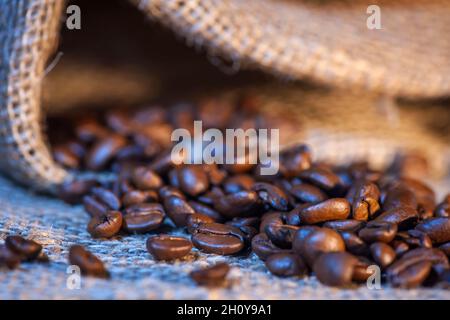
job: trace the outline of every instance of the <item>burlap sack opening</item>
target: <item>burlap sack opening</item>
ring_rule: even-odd
[[[228,71],[251,68],[270,72],[284,79],[306,79],[333,87],[371,90],[372,94],[333,93],[323,89],[301,90],[297,87],[285,89],[286,85],[270,86],[270,96],[266,87],[253,89],[266,98],[266,111],[287,106],[301,123],[309,123],[308,130],[298,130],[296,138],[322,146],[317,155],[343,159],[340,141],[345,141],[350,154],[388,161],[397,146],[424,149],[438,171],[445,167],[448,151],[448,130],[432,131],[424,119],[435,113],[442,122],[448,117],[448,109],[430,107],[434,112],[421,113],[423,106],[414,108],[419,112],[413,117],[409,108],[396,114],[405,121],[387,124],[385,117],[374,111],[380,95],[413,98],[448,96],[450,92],[450,42],[448,36],[450,29],[450,4],[445,1],[326,1],[237,0],[217,1],[200,0],[178,1],[95,1],[96,5],[80,0],[84,23],[95,20],[103,33],[93,31],[89,25],[82,26],[82,32],[91,32],[92,49],[100,49],[109,36],[110,43],[122,45],[122,52],[137,52],[140,60],[150,62],[151,68],[140,68],[139,64],[113,63],[101,58],[93,60],[81,52],[86,49],[83,44],[72,52],[63,50],[56,67],[46,76],[44,69],[59,32],[59,22],[63,20],[64,2],[59,0],[5,0],[0,5],[0,44],[2,51],[0,66],[0,143],[2,154],[0,164],[1,170],[34,189],[49,191],[67,177],[67,173],[52,162],[41,126],[41,92],[44,77],[47,95],[44,105],[49,112],[82,105],[89,101],[93,104],[133,104],[184,86],[189,91],[189,76],[206,79],[197,83],[200,90],[219,90],[225,83],[266,85],[267,77],[247,72],[234,78],[217,76],[217,71],[205,62],[207,58]],[[194,74],[182,67],[189,64],[185,58],[193,57],[192,49],[183,49],[179,43],[175,51],[158,53],[161,37],[154,33],[154,38],[144,38],[144,29],[151,29],[155,25],[143,22],[145,15],[173,30],[190,46],[204,50],[198,61],[203,60]],[[382,9],[382,31],[367,30],[366,9],[369,4],[378,4]],[[78,31],[69,32],[63,28],[62,47],[72,41]],[[128,49],[123,40],[136,37],[142,33],[143,40]],[[131,26],[135,18],[142,22],[137,33]],[[85,91],[72,91],[75,83],[82,84]],[[102,14],[112,13],[113,21],[103,20]],[[108,93],[115,97],[119,95],[124,99],[107,99]],[[140,16],[132,5],[140,9],[144,14]],[[110,47],[110,54],[121,50]],[[215,82],[208,81],[216,76],[220,79]],[[395,142],[386,147],[386,140]],[[375,128],[377,133],[367,136]]]

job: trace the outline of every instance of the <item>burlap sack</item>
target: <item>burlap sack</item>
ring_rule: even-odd
[[[281,76],[297,79],[305,78],[337,87],[365,88],[389,96],[420,97],[444,96],[450,94],[450,42],[448,36],[450,29],[450,4],[446,1],[331,1],[233,0],[143,1],[131,0],[138,8],[184,37],[189,45],[206,49],[214,62],[227,65],[230,70],[249,67],[262,69]],[[67,173],[52,162],[40,127],[41,111],[40,105],[41,87],[45,64],[51,49],[55,47],[59,22],[62,16],[63,1],[53,0],[5,0],[0,3],[0,104],[0,144],[2,153],[0,168],[21,182],[38,189],[47,191],[67,177]],[[366,10],[369,4],[376,4],[381,8],[382,30],[368,30],[366,23],[367,15]]]

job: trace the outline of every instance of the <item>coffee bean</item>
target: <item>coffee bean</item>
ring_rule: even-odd
[[[400,183],[396,183],[387,190],[386,196],[383,203],[383,209],[386,211],[400,207],[409,207],[413,209],[417,209],[417,205],[418,205],[416,197],[413,191],[404,185]]]
[[[159,189],[162,185],[162,181],[161,179],[156,172],[146,167],[137,167],[133,172],[132,179],[137,188],[141,190],[154,190]]]
[[[240,174],[242,175],[238,175],[232,176],[226,179],[223,185],[224,191],[227,193],[235,193],[241,191],[250,191],[255,182],[254,178],[249,175],[248,175]]]
[[[438,248],[448,256],[446,257],[450,257],[450,242],[446,242],[448,243],[445,243],[439,246]]]
[[[424,233],[418,230],[408,230],[408,232],[406,233],[398,233],[396,237],[402,240],[407,243],[410,248],[415,248],[419,247],[432,248],[432,242],[430,238]]]
[[[298,227],[289,225],[286,225],[280,216],[276,217],[263,219],[264,226],[264,230],[267,235],[272,242],[278,247],[288,249],[292,247],[292,243],[295,232],[298,230]]]
[[[110,238],[118,233],[122,225],[122,216],[121,212],[115,211],[108,211],[102,215],[97,215],[92,217],[88,225],[87,230],[91,235],[92,237],[97,238]]]
[[[215,164],[214,163],[212,164],[205,164],[202,166],[208,177],[209,183],[214,186],[217,186],[222,184],[227,177],[227,173],[225,170],[221,169]]]
[[[161,188],[160,188],[158,193],[160,198],[164,200],[169,197],[171,196],[175,196],[182,199],[185,199],[185,197],[183,193],[178,189],[170,186],[165,186]]]
[[[344,241],[347,251],[353,254],[358,256],[367,255],[369,251],[369,249],[365,242],[357,235],[352,232],[342,231],[340,232],[339,232],[341,236]]]
[[[192,271],[190,274],[190,276],[197,284],[205,286],[221,286],[225,283],[226,277],[230,269],[229,265],[225,263],[219,263],[210,267],[198,270]]]
[[[295,198],[297,200],[301,202],[311,203],[314,204],[322,202],[326,200],[327,199],[327,195],[321,190],[317,187],[310,184],[304,183],[300,184],[298,184],[293,186],[290,191],[290,192]]]
[[[373,275],[374,271],[373,269],[369,268],[372,264],[372,262],[366,258],[362,256],[356,256],[358,262],[354,265],[352,277],[352,281],[358,282],[361,283],[367,283],[368,278]]]
[[[388,266],[394,261],[396,257],[396,253],[392,247],[385,243],[381,242],[375,242],[370,245],[370,249],[371,255],[374,261],[379,265],[381,269],[385,269]]]
[[[154,258],[158,260],[171,260],[180,259],[184,257],[191,251],[192,247],[192,243],[187,239],[180,237],[171,236],[167,235],[159,235],[148,238],[147,243],[147,249]]]
[[[259,233],[252,238],[251,244],[252,250],[260,259],[264,261],[270,256],[277,253],[282,253],[291,252],[290,250],[284,249],[279,248],[273,244],[265,233]]]
[[[126,145],[126,140],[122,136],[116,135],[111,135],[101,139],[93,145],[86,156],[86,165],[88,169],[96,171],[100,170],[105,168],[109,161],[112,160],[119,150]]]
[[[416,230],[422,231],[429,236],[434,243],[439,244],[450,241],[450,218],[439,217],[437,218],[433,218],[425,220],[421,223],[416,226]]]
[[[212,223],[216,222],[215,220],[210,217],[206,215],[197,213],[192,213],[194,214],[187,215],[187,218],[186,225],[189,233],[194,233],[197,228],[198,228],[200,224],[208,223]]]
[[[2,244],[0,244],[0,267],[6,266],[6,267],[10,269],[14,269],[18,267],[20,264],[21,260],[21,256],[10,250],[6,245]]]
[[[301,172],[310,168],[312,161],[311,151],[309,147],[305,145],[295,145],[295,146],[285,149],[280,153],[280,160],[281,164],[280,167],[280,171],[284,177],[293,177],[298,176]]]
[[[371,217],[375,215],[380,208],[379,202],[380,192],[378,188],[374,183],[368,182],[364,182],[359,185],[356,192],[352,202],[352,215],[354,219],[363,221],[367,221]]]
[[[119,210],[121,206],[121,202],[116,196],[114,193],[104,188],[96,187],[91,189],[91,194],[95,197],[108,207],[109,209],[114,210]]]
[[[394,240],[389,243],[389,244],[394,250],[397,256],[401,256],[406,252],[409,250],[409,246],[406,242],[399,240]]]
[[[268,258],[265,262],[265,264],[269,271],[273,274],[282,277],[298,276],[302,276],[306,274],[308,269],[304,261],[300,257],[295,254],[283,253],[278,253],[270,256]]]
[[[56,162],[67,168],[74,169],[75,169],[79,168],[80,164],[80,159],[69,149],[68,145],[58,145],[54,147],[53,146],[53,150],[52,155]]]
[[[379,222],[375,220],[368,223],[364,228],[360,230],[358,234],[361,239],[367,243],[380,242],[388,243],[393,240],[397,232],[397,225],[389,222]]]
[[[189,201],[188,204],[194,209],[196,213],[199,213],[211,217],[214,221],[219,222],[221,222],[225,219],[218,212],[207,205],[194,201]]]
[[[205,252],[223,255],[229,255],[237,253],[244,248],[244,236],[241,231],[237,228],[227,225],[216,223],[208,223],[199,225],[192,235],[192,241],[195,247]]]
[[[165,214],[163,207],[157,203],[144,203],[142,204],[137,204],[127,208],[125,211],[125,214],[123,218],[123,229],[130,233],[145,233],[156,229],[160,227],[163,221]]]
[[[142,191],[138,190],[131,190],[124,194],[122,198],[122,202],[125,207],[127,207],[138,204],[151,202],[155,202],[159,200],[158,194],[153,190]]]
[[[320,227],[316,226],[300,226],[294,235],[292,246],[293,251],[300,255],[301,255],[304,249],[303,247],[305,239],[308,235],[315,231],[320,230]]]
[[[309,224],[315,224],[317,223],[335,220],[342,220],[347,219],[351,211],[349,202],[343,198],[333,198],[314,205],[308,207],[302,210],[300,214],[300,218],[302,223]]]
[[[110,277],[109,273],[106,269],[102,261],[90,252],[80,245],[72,245],[69,250],[69,262],[71,265],[75,265],[79,267],[82,274],[102,278],[108,278]]]
[[[238,216],[250,216],[256,214],[259,208],[258,196],[256,192],[252,191],[241,191],[231,194],[227,195],[223,197],[215,198],[214,203],[214,208],[222,215],[228,218],[232,218]]]
[[[434,215],[437,217],[450,217],[450,194],[448,194],[441,203],[439,203],[434,212]]]
[[[75,204],[81,202],[83,196],[87,195],[93,186],[94,187],[96,185],[96,181],[91,179],[90,180],[86,179],[87,180],[69,180],[60,185],[57,192],[58,195],[61,199],[70,204]]]
[[[257,191],[258,196],[262,201],[265,204],[276,210],[287,211],[288,207],[288,200],[287,196],[282,189],[267,183],[261,182],[253,185],[252,190]]]
[[[75,134],[79,140],[85,143],[90,143],[100,139],[108,135],[108,130],[102,126],[92,118],[87,117],[78,122],[75,128]]]
[[[348,220],[342,220],[328,221],[323,224],[323,227],[329,228],[338,231],[354,232],[358,232],[360,230],[364,227],[366,223],[363,221],[356,220],[350,219],[346,219]]]
[[[304,243],[295,248],[299,251],[295,251],[301,256],[304,257],[309,266],[313,266],[316,259],[322,254],[328,252],[338,252],[345,251],[345,243],[341,235],[337,232],[331,229],[324,228],[320,228],[311,232],[304,238]]]
[[[325,253],[319,256],[315,262],[313,268],[313,270],[319,281],[324,284],[329,286],[342,287],[348,286],[352,284],[353,273],[354,267],[358,264],[358,260],[353,256],[346,252],[332,252],[328,253]]]
[[[236,227],[240,228],[238,227],[249,226],[258,229],[261,221],[260,218],[256,217],[238,218],[239,217],[235,218],[225,223],[227,224]]]
[[[189,195],[194,197],[208,190],[209,186],[209,180],[207,175],[202,166],[198,165],[186,165],[177,169],[177,175],[181,190]]]
[[[169,218],[174,222],[176,226],[186,226],[187,217],[192,214],[196,211],[183,199],[176,196],[170,196],[164,199],[164,207]]]
[[[338,185],[340,181],[339,177],[330,170],[329,169],[316,167],[317,168],[311,168],[307,170],[300,172],[299,177],[315,185],[324,190],[330,190],[334,189]]]
[[[108,211],[108,207],[94,197],[89,195],[87,195],[83,197],[83,205],[86,212],[92,217],[105,215]]]
[[[20,236],[17,235],[13,236],[8,236],[5,240],[5,244],[7,248],[19,256],[23,257],[24,260],[31,261],[36,259],[42,250],[42,246],[36,242],[32,240],[25,239]]]
[[[393,208],[384,212],[374,220],[380,222],[388,222],[392,223],[397,224],[400,230],[405,230],[410,228],[416,224],[418,220],[418,214],[417,210],[407,206],[398,206],[400,207]]]

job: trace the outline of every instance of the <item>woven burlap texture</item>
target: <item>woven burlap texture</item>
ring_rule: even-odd
[[[183,1],[175,0],[155,1],[131,0],[138,8],[184,37],[190,46],[205,48],[214,62],[228,63],[228,69],[235,70],[241,67],[254,67],[292,78],[308,78],[331,85],[347,87],[366,88],[392,96],[427,97],[446,95],[450,93],[450,44],[448,36],[450,29],[450,2],[436,0],[426,1],[328,1],[236,0],[193,0]],[[64,0],[5,0],[0,3],[0,45],[2,52],[0,63],[0,145],[3,156],[0,162],[2,170],[23,183],[47,191],[64,179],[67,173],[54,164],[50,157],[40,125],[41,113],[40,103],[41,81],[44,76],[44,66],[51,48],[55,47],[57,29]],[[368,30],[366,23],[368,5],[376,4],[381,8],[382,30]]]
[[[278,278],[269,273],[262,262],[253,255],[249,257],[227,257],[203,254],[194,249],[192,255],[186,260],[172,263],[156,262],[146,251],[145,242],[148,235],[136,235],[106,240],[96,240],[91,238],[85,229],[89,218],[80,206],[71,207],[58,200],[30,193],[0,176],[0,244],[8,234],[20,234],[42,243],[51,260],[51,264],[23,263],[20,268],[12,271],[0,270],[0,299],[201,299],[450,299],[450,290],[426,289],[401,290],[385,287],[381,290],[370,290],[363,286],[359,288],[342,290],[323,286],[313,276],[304,279],[292,278]],[[112,276],[111,280],[104,280],[92,278],[81,278],[81,289],[69,290],[67,284],[69,275],[67,257],[69,247],[74,244],[81,244],[85,246],[104,261]],[[229,277],[234,285],[228,289],[209,289],[197,286],[188,276],[191,270],[210,265],[220,261],[227,261],[232,267]],[[175,234],[182,234],[179,229]],[[448,185],[442,190],[448,190]]]

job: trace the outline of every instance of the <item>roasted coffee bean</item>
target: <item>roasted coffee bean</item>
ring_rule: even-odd
[[[434,243],[439,244],[444,243],[450,241],[450,218],[439,217],[437,218],[433,218],[425,220],[421,223],[416,226],[416,230],[422,231],[429,236]]]
[[[96,171],[100,170],[105,168],[111,159],[112,160],[119,150],[127,144],[126,140],[122,136],[116,135],[110,135],[103,138],[98,141],[94,145],[89,151],[86,156],[86,165],[88,169]]]
[[[211,206],[212,205],[213,206],[215,201],[220,198],[225,196],[224,192],[218,187],[212,187],[211,190],[197,197],[196,200],[201,203]]]
[[[227,193],[235,193],[241,191],[250,191],[255,182],[254,178],[249,175],[248,175],[240,174],[242,175],[238,175],[232,176],[226,179],[223,185],[224,191]]]
[[[312,161],[311,151],[309,147],[305,145],[295,145],[295,146],[282,150],[280,154],[280,158],[281,162],[280,169],[281,174],[286,177],[293,177],[298,176],[301,172],[310,168]]]
[[[130,233],[143,233],[154,230],[160,227],[163,221],[165,214],[163,207],[157,203],[148,203],[140,204],[134,205],[130,207],[125,210],[125,214],[123,218],[123,229]]]
[[[402,255],[409,250],[409,246],[406,242],[398,240],[394,240],[389,243],[389,244],[394,250],[397,256],[401,256]]]
[[[242,191],[227,195],[223,197],[219,197],[214,199],[214,208],[222,215],[228,218],[232,218],[238,216],[248,216],[255,215],[260,207],[258,200],[258,194],[253,191]]]
[[[288,225],[286,225],[281,217],[281,216],[263,220],[264,230],[267,235],[272,242],[278,247],[288,249],[292,247],[292,243],[294,236],[295,232],[297,231],[299,227]]]
[[[180,259],[186,256],[190,252],[192,248],[192,244],[189,240],[182,237],[178,237],[167,235],[159,235],[148,238],[146,245],[148,251],[155,259],[160,260],[171,260]]]
[[[380,222],[388,222],[392,223],[397,224],[400,230],[406,230],[412,227],[417,223],[418,219],[418,212],[417,210],[407,206],[398,206],[400,207],[393,208],[384,212],[374,220]]]
[[[282,189],[268,183],[261,182],[255,184],[252,188],[258,195],[259,199],[261,199],[263,203],[267,205],[276,210],[284,211],[288,211],[288,200],[287,196]]]
[[[328,191],[333,189],[338,186],[340,181],[339,177],[330,170],[325,168],[319,167],[311,168],[307,170],[302,171],[298,176],[303,179],[319,187],[324,190]]]
[[[93,187],[98,183],[94,180],[89,180],[72,180],[66,181],[60,185],[57,192],[59,197],[66,202],[71,204],[75,204],[81,202],[83,197],[88,194],[92,187]]]
[[[353,232],[357,232],[362,229],[365,225],[366,223],[363,221],[356,220],[350,219],[346,219],[348,220],[342,220],[328,221],[323,224],[323,227],[329,228],[338,231]]]
[[[443,201],[437,205],[436,210],[435,208],[434,215],[437,217],[450,217],[450,194],[447,194]]]
[[[258,229],[261,221],[260,218],[256,217],[249,217],[245,218],[234,218],[226,223],[226,224],[231,225],[235,227],[239,227],[248,226]]]
[[[116,196],[114,193],[104,188],[99,187],[95,187],[91,189],[91,194],[96,198],[106,205],[109,209],[114,210],[119,210],[121,206],[121,202]]]
[[[150,163],[149,168],[150,169],[154,171],[158,174],[160,175],[164,174],[174,167],[174,163],[172,161],[172,157],[171,150],[168,151],[158,156]]]
[[[369,251],[369,249],[367,245],[359,236],[352,232],[342,231],[340,234],[344,241],[346,249],[351,253],[355,255],[360,256],[367,255]]]
[[[164,200],[165,199],[171,196],[175,196],[182,199],[185,199],[185,197],[183,193],[178,189],[170,186],[165,186],[161,188],[160,188],[158,193],[160,198]]]
[[[68,260],[71,265],[75,265],[79,267],[83,275],[92,276],[102,278],[108,278],[110,277],[109,273],[106,269],[102,261],[90,252],[80,245],[72,245],[69,250],[69,256]]]
[[[315,260],[322,254],[326,252],[338,252],[345,251],[345,243],[341,235],[337,232],[331,229],[324,228],[320,228],[309,233],[304,239],[303,243],[297,244],[294,249],[301,256],[305,259],[309,266],[313,266]],[[295,240],[300,239],[296,235]]]
[[[417,209],[418,203],[415,195],[413,191],[406,186],[401,184],[397,182],[387,190],[386,196],[383,203],[383,209],[386,211],[400,207],[409,207],[413,209]]]
[[[207,173],[204,170],[202,166],[198,165],[186,165],[177,169],[177,174],[180,187],[182,191],[189,195],[194,197],[208,190],[209,186],[209,181]]]
[[[356,282],[365,283],[363,282],[367,283],[368,278],[374,274],[375,270],[368,267],[372,266],[372,262],[368,259],[364,257],[360,256],[356,256],[357,260],[357,262],[354,267],[353,269],[352,280]]]
[[[232,226],[216,223],[210,223],[208,224],[201,224],[194,232],[192,236],[192,241],[195,247],[205,252],[223,255],[228,255],[237,253],[244,248],[244,236],[240,230]]]
[[[214,163],[212,164],[205,164],[204,163],[203,168],[206,173],[208,177],[208,179],[211,185],[216,186],[221,185],[227,177],[227,173],[225,170],[221,169],[220,170],[216,163],[215,165]]]
[[[309,224],[314,224],[328,221],[337,220],[342,220],[346,219],[349,215],[351,210],[349,202],[343,198],[332,198],[317,204],[308,207],[304,209],[300,212],[300,218],[302,223]]]
[[[380,192],[378,188],[374,183],[369,182],[365,182],[358,185],[355,195],[352,202],[352,213],[353,219],[357,220],[366,221],[371,217],[375,215],[380,208],[379,202]]]
[[[396,253],[392,247],[385,243],[381,242],[376,242],[372,244],[371,243],[370,249],[371,255],[376,264],[380,266],[381,269],[385,269],[388,266],[394,261],[396,257]]]
[[[283,249],[279,248],[273,244],[265,233],[259,233],[252,238],[251,244],[252,250],[260,259],[264,261],[270,256],[277,253],[287,253],[291,252],[291,251],[287,249]]]
[[[393,240],[397,232],[397,225],[393,223],[387,222],[379,222],[375,220],[368,223],[364,228],[360,230],[358,234],[361,239],[367,243],[380,242],[388,243]]]
[[[92,237],[97,238],[109,238],[117,234],[121,228],[123,219],[121,212],[115,211],[108,211],[102,215],[97,215],[92,217],[88,225],[87,230],[91,235]]]
[[[187,201],[182,198],[175,196],[170,196],[164,199],[164,207],[166,212],[170,219],[174,222],[176,226],[186,226],[187,216],[195,213],[195,210],[189,205]]]
[[[100,201],[95,198],[95,197],[88,195],[87,195],[83,197],[83,205],[86,212],[92,217],[105,215],[108,211],[108,207]]]
[[[138,167],[133,171],[132,178],[133,182],[139,190],[154,190],[159,189],[162,185],[163,183],[159,175],[154,171],[146,167]]]
[[[414,193],[417,202],[420,219],[424,219],[433,217],[433,211],[435,207],[436,198],[433,190],[428,186],[424,183],[418,180],[410,178],[402,178],[401,183]]]
[[[446,242],[448,243],[445,243],[439,246],[438,248],[448,256],[446,257],[450,257],[450,242]]]
[[[282,277],[299,276],[303,276],[307,273],[308,269],[303,259],[295,254],[289,253],[277,253],[269,256],[265,262],[265,264],[269,271],[273,274]]]
[[[249,226],[241,226],[237,227],[242,233],[244,236],[244,242],[246,246],[246,247],[250,245],[251,245],[252,238],[258,234],[258,230],[256,228]]]
[[[420,247],[431,248],[432,246],[432,242],[430,238],[423,232],[416,230],[412,229],[414,230],[408,230],[408,232],[406,233],[398,233],[396,237],[402,240],[407,243],[410,248],[415,248]]]
[[[311,203],[314,204],[322,202],[326,200],[327,199],[327,195],[321,190],[317,187],[310,184],[302,183],[303,184],[298,184],[293,186],[290,191],[290,192],[295,199],[301,202]]]
[[[85,143],[90,143],[96,140],[98,140],[108,135],[108,130],[102,126],[92,118],[86,117],[77,123],[75,130],[76,135],[79,140]]]
[[[209,216],[210,217],[216,222],[221,222],[225,219],[218,212],[207,205],[194,201],[189,201],[188,204],[194,209],[196,213],[198,213]]]
[[[129,114],[122,110],[114,110],[107,113],[105,119],[107,125],[110,129],[119,134],[123,135],[127,135],[135,130],[135,125],[129,115]]]
[[[74,169],[75,169],[79,168],[80,164],[80,160],[77,156],[77,155],[72,152],[67,145],[58,145],[54,147],[53,146],[52,155],[56,162],[67,168]]]
[[[193,271],[190,274],[190,276],[197,284],[205,286],[221,286],[225,283],[226,277],[230,269],[229,265],[225,263],[219,263],[210,267]]]
[[[312,232],[320,229],[320,227],[316,226],[300,226],[294,235],[292,246],[293,251],[297,253],[297,254],[301,254],[302,251],[303,253],[303,245],[306,237]]]
[[[158,194],[153,190],[142,191],[138,190],[131,190],[124,194],[122,198],[122,202],[125,207],[127,207],[138,204],[144,203],[155,202],[159,200]]]
[[[189,233],[194,233],[200,224],[208,223],[212,223],[217,222],[209,216],[202,214],[198,213],[194,213],[186,216],[187,218],[186,225]]]
[[[8,236],[5,240],[5,244],[7,248],[16,254],[22,257],[24,260],[31,261],[36,259],[42,250],[42,246],[36,242],[32,240],[25,239],[20,236],[17,235],[13,236]]]
[[[330,252],[320,255],[314,263],[313,270],[319,281],[324,284],[329,286],[342,287],[348,286],[352,284],[354,268],[358,263],[358,259],[346,252]]]
[[[5,266],[6,267],[10,269],[14,269],[17,268],[20,264],[22,257],[9,249],[6,245],[2,244],[0,244],[0,268]]]

